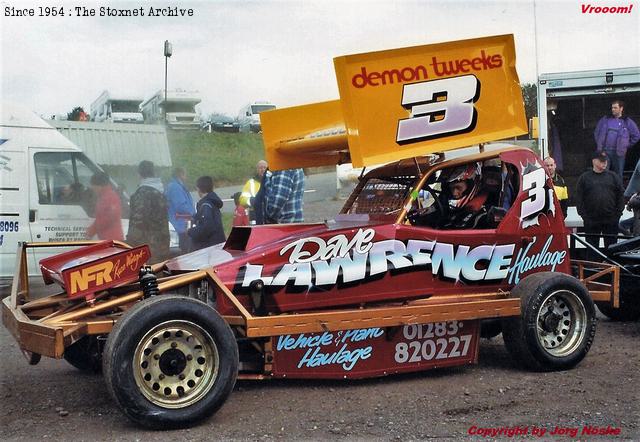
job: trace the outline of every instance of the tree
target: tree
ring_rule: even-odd
[[[531,118],[537,116],[537,83],[525,83],[521,84],[521,88],[524,102],[525,110],[527,121]]]
[[[86,121],[88,120],[87,115],[82,107],[75,107],[71,112],[67,114],[67,120],[72,121]]]

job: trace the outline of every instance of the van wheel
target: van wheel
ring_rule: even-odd
[[[185,427],[208,417],[219,409],[232,391],[238,372],[238,350],[234,335],[229,326],[213,308],[199,301],[176,295],[159,295],[140,302],[130,310],[117,322],[108,338],[104,354],[103,371],[108,389],[121,410],[136,423],[152,429],[163,429]]]
[[[596,328],[596,321],[594,304],[586,288],[576,279],[568,275],[551,272],[541,272],[524,278],[511,292],[511,297],[519,297],[521,301],[521,312],[519,316],[502,319],[503,336],[507,350],[522,367],[539,371],[565,370],[574,367],[586,356],[594,339]]]
[[[104,341],[100,341],[97,336],[85,336],[65,349],[63,357],[70,364],[74,367],[82,371],[95,373],[99,373],[102,369],[102,361],[103,345]]]

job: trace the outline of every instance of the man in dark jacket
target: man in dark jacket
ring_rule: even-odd
[[[578,213],[583,219],[587,242],[598,249],[601,235],[603,236],[605,249],[615,241],[618,230],[618,222],[624,207],[624,191],[620,177],[607,169],[608,156],[603,152],[595,152],[592,156],[592,170],[583,173],[578,179],[576,193],[576,201]],[[597,259],[594,253],[588,255],[588,259]]]
[[[151,254],[150,263],[159,262],[169,258],[170,239],[167,214],[168,210],[166,201],[163,192],[163,185],[159,178],[155,177],[154,165],[151,161],[143,160],[138,167],[138,172],[141,178],[139,187],[130,198],[130,216],[129,227],[126,240],[130,245],[135,246],[145,244],[149,245]]]
[[[196,207],[196,213],[194,217],[194,226],[188,230],[188,234],[191,239],[191,250],[194,251],[226,241],[220,209],[223,205],[222,201],[219,197],[213,190],[213,179],[209,176],[203,176],[197,179],[196,185],[200,199]]]

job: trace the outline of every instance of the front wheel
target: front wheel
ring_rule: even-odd
[[[518,363],[526,368],[540,371],[563,370],[571,368],[576,365],[586,356],[594,339],[596,327],[595,306],[587,290],[577,279],[567,275],[550,272],[542,272],[526,277],[513,290],[510,296],[521,298],[521,316],[507,318],[502,321],[503,338],[508,351]]]
[[[212,415],[225,401],[231,392],[235,383],[238,367],[238,350],[234,335],[229,326],[214,309],[197,300],[174,295],[161,295],[139,302],[117,322],[109,336],[103,356],[103,371],[109,391],[123,412],[134,421],[148,428],[159,429],[186,427]]]

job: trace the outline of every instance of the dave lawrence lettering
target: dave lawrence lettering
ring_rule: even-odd
[[[289,244],[281,250],[281,255],[291,251],[289,262],[280,268],[275,274],[267,276],[263,275],[263,265],[247,263],[244,269],[242,287],[249,287],[252,281],[260,279],[266,286],[285,286],[291,282],[296,286],[305,287],[335,285],[340,275],[345,283],[364,280],[370,277],[387,272],[392,269],[430,267],[433,275],[437,275],[442,271],[442,277],[452,280],[481,281],[498,281],[507,277],[515,246],[515,244],[466,246],[434,241],[427,241],[410,239],[407,243],[397,240],[372,241],[375,232],[371,229],[360,229],[350,241],[343,235],[337,235],[327,240],[314,237],[302,239]],[[478,263],[484,264],[479,268]]]

